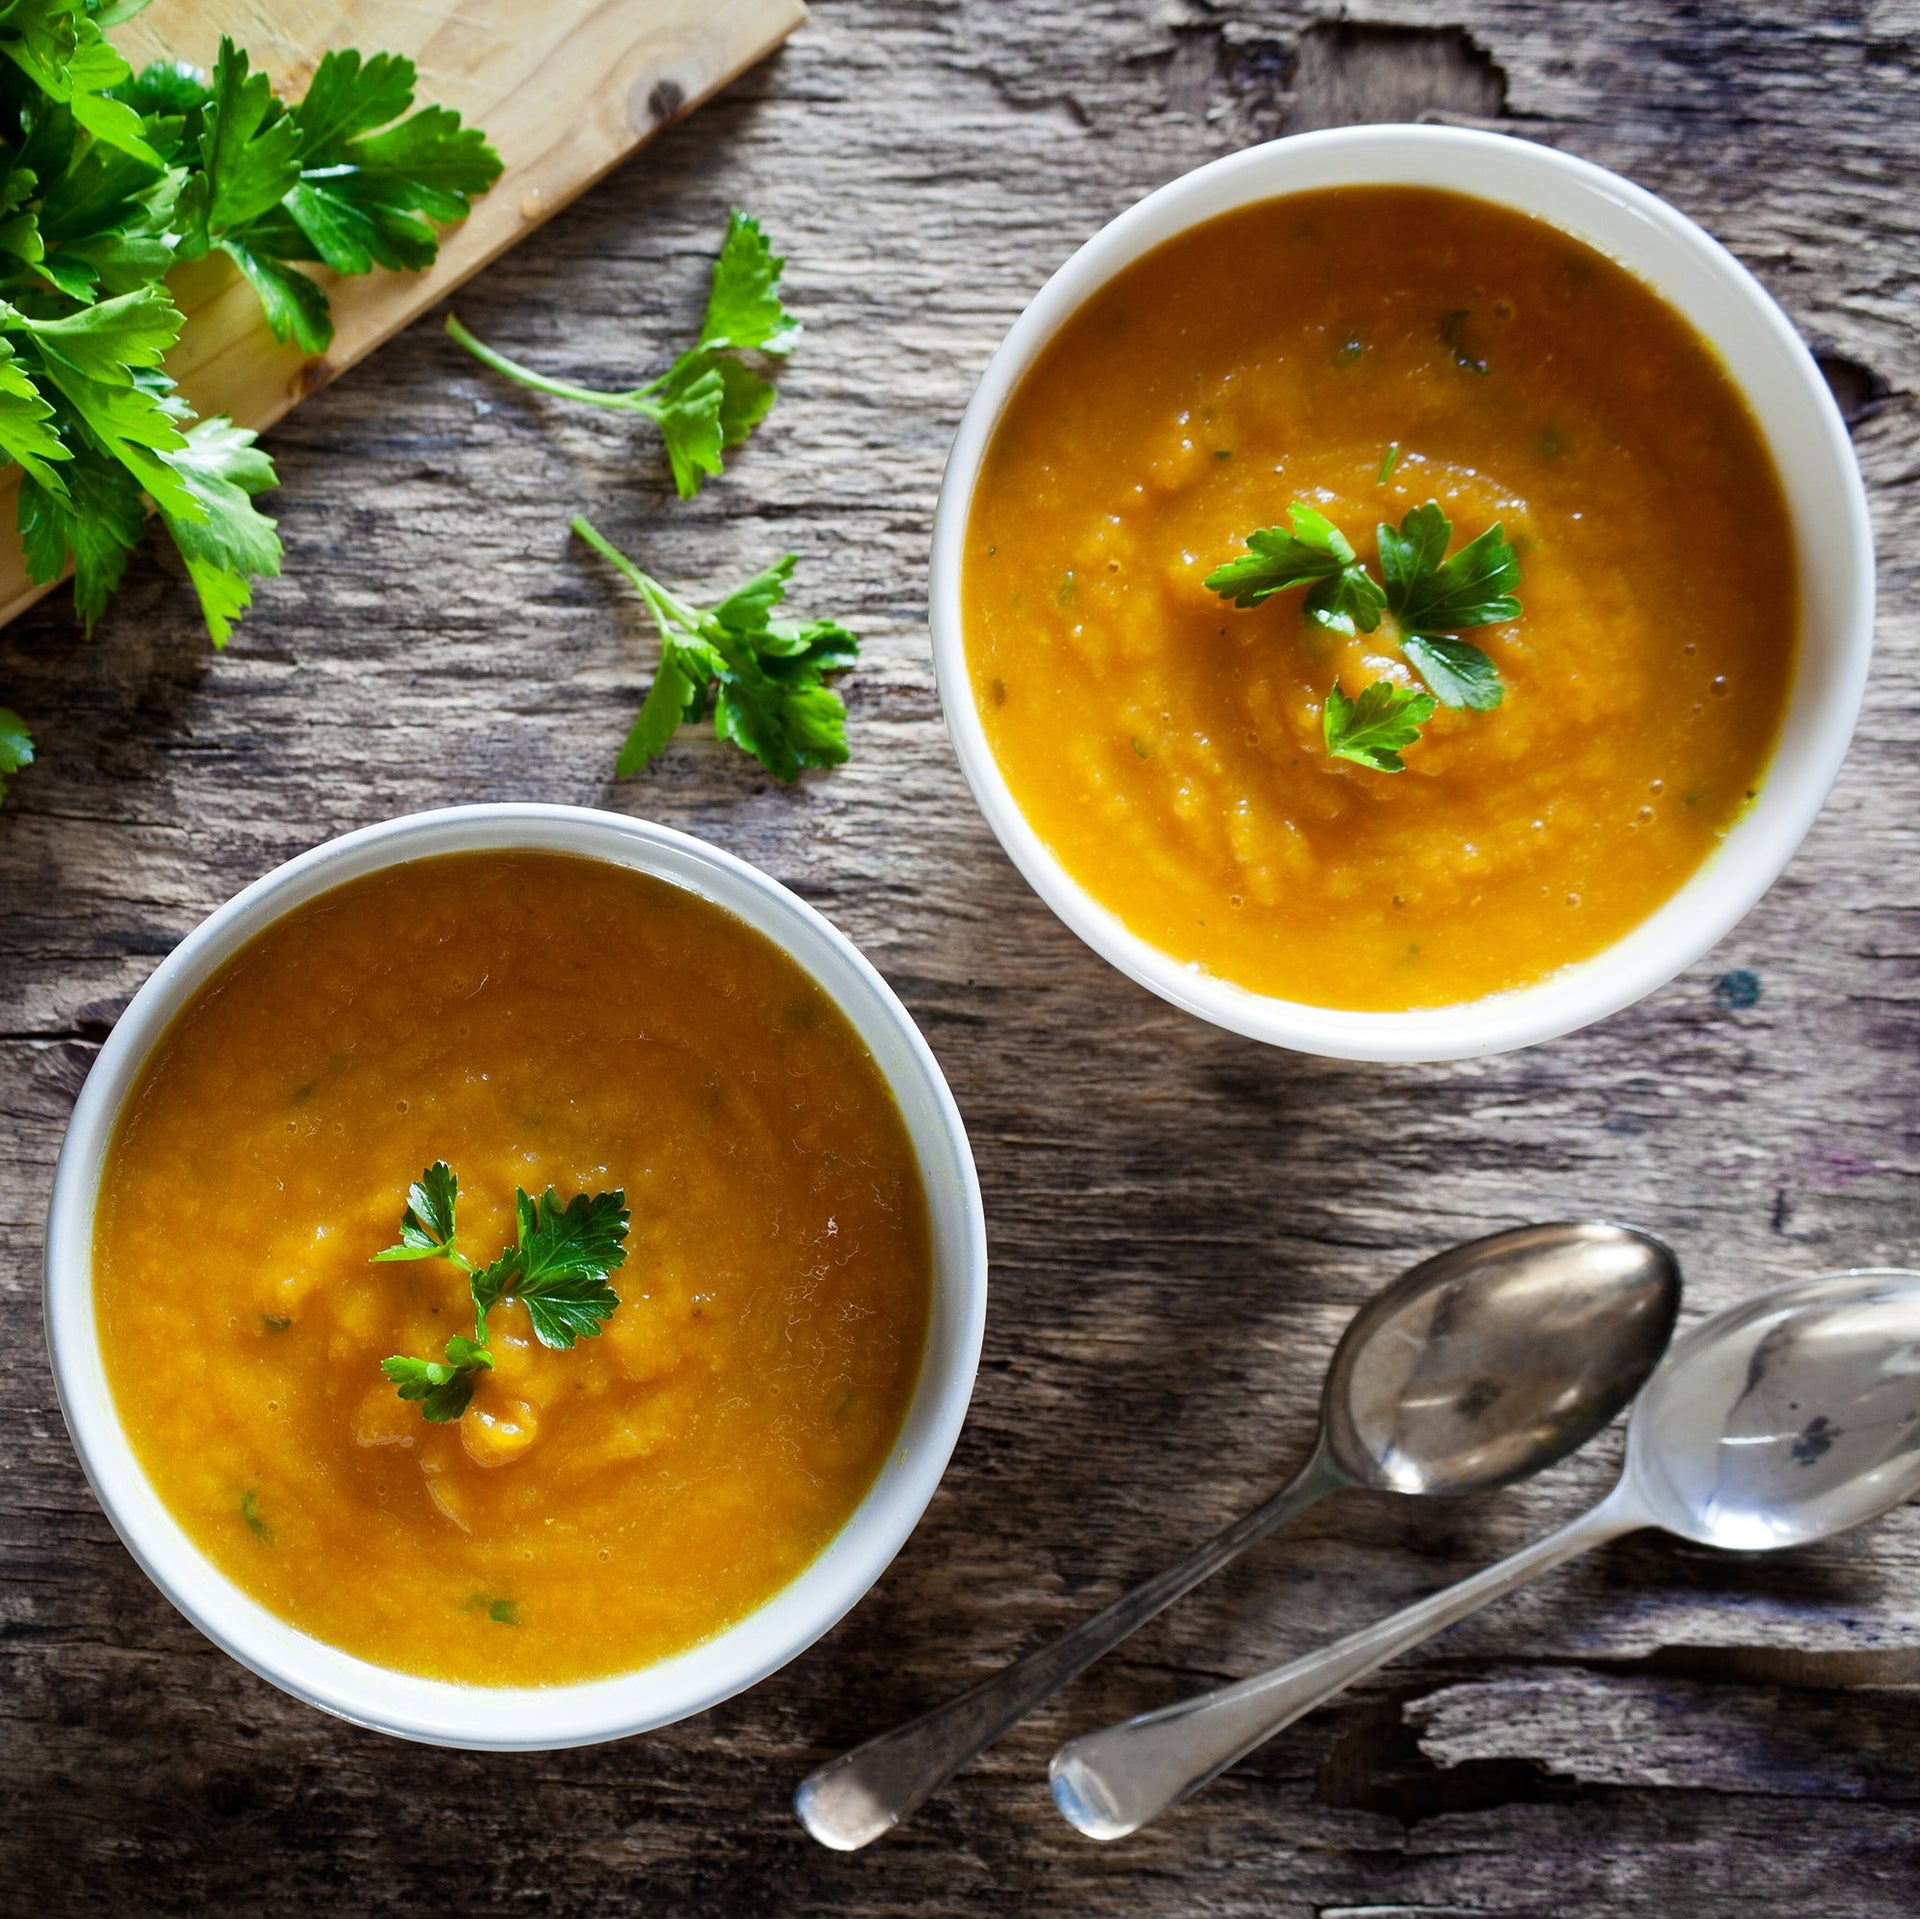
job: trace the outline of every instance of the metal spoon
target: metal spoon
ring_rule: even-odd
[[[1361,1677],[1563,1561],[1624,1533],[1652,1526],[1702,1544],[1752,1552],[1820,1540],[1872,1519],[1920,1492],[1920,1273],[1876,1269],[1792,1282],[1709,1318],[1681,1338],[1633,1409],[1622,1478],[1598,1507],[1506,1560],[1329,1647],[1275,1670],[1079,1738],[1061,1747],[1050,1766],[1053,1795],[1062,1814],[1082,1832],[1104,1841],[1125,1836],[1189,1796],[1260,1744]]]
[[[1290,1484],[1170,1569],[1058,1638],[942,1706],[835,1759],[801,1783],[795,1813],[817,1841],[841,1851],[861,1848],[906,1817],[957,1770],[1056,1690],[1186,1592],[1329,1492],[1352,1484],[1409,1493],[1453,1495],[1488,1489],[1539,1471],[1584,1444],[1634,1398],[1666,1347],[1677,1312],[1681,1278],[1672,1251],[1647,1234],[1603,1221],[1530,1226],[1484,1237],[1421,1263],[1359,1310],[1337,1346],[1323,1390],[1321,1430],[1313,1454]]]

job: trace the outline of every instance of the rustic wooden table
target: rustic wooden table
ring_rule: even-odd
[[[225,658],[211,657],[181,578],[147,557],[90,644],[53,601],[0,635],[0,698],[31,716],[44,754],[0,811],[0,1901],[5,1912],[879,1913],[1546,1914],[1909,1914],[1920,1896],[1920,1513],[1819,1550],[1750,1563],[1643,1537],[1555,1577],[1312,1716],[1160,1827],[1099,1849],[1056,1820],[1041,1779],[1060,1736],[1304,1649],[1477,1565],[1577,1509],[1609,1479],[1618,1434],[1528,1487],[1454,1506],[1347,1493],[1135,1639],[870,1853],[833,1857],[801,1836],[786,1802],[807,1767],[1075,1619],[1262,1494],[1303,1452],[1322,1362],[1354,1304],[1415,1256],[1508,1222],[1599,1210],[1654,1226],[1682,1250],[1694,1313],[1788,1274],[1915,1257],[1920,983],[1915,804],[1920,795],[1919,9],[1912,0],[1613,0],[1368,0],[1337,22],[1264,0],[826,0],[791,46],[537,234],[462,296],[462,313],[508,352],[604,385],[649,371],[688,324],[729,202],[750,206],[784,245],[809,332],[766,429],[695,505],[674,502],[646,433],[506,390],[421,324],[274,432],[288,561]],[[921,1020],[969,1122],[989,1207],[994,1297],[973,1415],[928,1518],[874,1594],[829,1639],[751,1694],[687,1726],[600,1750],[496,1759],[410,1747],[331,1722],[251,1678],[176,1616],[133,1566],[85,1489],[53,1400],[36,1300],[42,1217],[63,1123],[96,1045],[161,954],[242,883],[331,833],[422,806],[500,796],[602,804],[703,833],[790,881],[864,945]],[[1855,749],[1828,809],[1784,879],[1718,952],[1644,1005],[1572,1040],[1469,1066],[1387,1071],[1292,1058],[1202,1027],[1134,988],[1080,947],[1014,876],[962,789],[937,711],[923,618],[928,519],[950,431],[991,346],[1051,267],[1153,184],[1227,149],[1294,128],[1419,116],[1503,127],[1624,169],[1698,217],[1759,272],[1826,360],[1872,489],[1882,571],[1881,647]],[[636,783],[607,776],[651,661],[638,610],[565,536],[576,507],[673,581],[717,583],[793,546],[811,607],[844,614],[868,639],[850,694],[854,762],[789,792],[700,737]]]

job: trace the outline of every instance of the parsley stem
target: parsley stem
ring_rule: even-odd
[[[677,628],[689,634],[704,635],[708,625],[701,614],[661,585],[612,544],[583,516],[576,515],[571,523],[572,530],[595,551],[628,578],[652,615],[665,643],[672,644]]]
[[[646,398],[650,388],[615,393],[587,388],[536,373],[483,344],[453,316],[449,314],[445,331],[479,361],[523,386],[552,396],[616,410],[634,411],[658,419],[660,408]]]
[[[674,625],[681,625],[691,632],[697,627],[697,616],[674,600],[663,588],[609,541],[582,515],[576,515],[571,522],[572,531],[627,578],[652,614],[664,642],[672,643]]]

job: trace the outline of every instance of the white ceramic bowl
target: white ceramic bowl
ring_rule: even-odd
[[[1437,127],[1383,125],[1304,134],[1235,153],[1170,183],[1121,215],[1080,249],[1039,292],[990,362],[957,432],[938,501],[932,553],[930,612],[936,673],[953,745],[980,807],[1007,852],[1043,900],[1098,953],[1155,993],[1214,1023],[1259,1040],[1336,1058],[1410,1063],[1497,1053],[1570,1032],[1642,998],[1708,952],[1763,895],[1807,833],[1842,763],[1864,690],[1873,633],[1873,557],[1865,496],[1844,424],[1816,364],[1780,308],[1726,250],[1671,206],[1619,176],[1554,150],[1497,134]],[[1793,521],[1803,600],[1800,659],[1781,739],[1759,795],[1706,864],[1662,908],[1614,946],[1531,987],[1460,1004],[1398,1013],[1340,1011],[1256,994],[1177,960],[1134,934],[1069,875],[1022,815],[989,748],[966,672],[961,595],[963,547],[973,494],[993,432],[1022,377],[1064,321],[1113,275],[1165,241],[1228,210],[1291,193],[1359,184],[1444,188],[1536,216],[1588,243],[1650,284],[1714,345],[1754,413],[1779,469]]]
[[[903,1006],[859,951],[816,911],[758,869],[695,838],[624,817],[569,807],[497,804],[418,814],[349,834],[300,856],[253,884],[189,935],[143,986],[105,1044],[78,1100],[56,1171],[46,1240],[44,1309],[59,1401],[91,1485],[122,1540],[157,1586],[206,1635],[254,1671],[297,1697],[352,1721],[401,1736],[450,1746],[527,1750],[586,1744],[658,1727],[714,1705],[773,1672],[835,1624],[878,1578],[918,1522],[945,1468],[968,1406],[983,1332],[987,1255],[980,1195],[964,1127],[938,1066]],[[774,941],[819,983],[852,1022],[894,1092],[919,1160],[931,1213],[935,1292],[921,1374],[897,1447],[863,1502],[816,1561],[755,1612],[691,1651],[639,1671],[587,1683],[549,1688],[476,1688],[393,1672],[326,1645],[272,1615],[208,1563],[154,1493],[119,1424],[102,1362],[93,1297],[91,1244],[97,1185],[121,1106],[150,1051],[176,1013],[225,960],[286,911],[344,882],[399,863],[445,853],[504,848],[544,849],[610,860],[677,884],[724,907]]]

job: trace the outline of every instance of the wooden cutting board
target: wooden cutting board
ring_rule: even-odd
[[[383,0],[249,0],[241,7],[207,0],[159,0],[110,37],[136,69],[163,57],[211,67],[222,31],[231,34],[284,95],[299,96],[323,53],[345,47],[407,54],[419,68],[416,104],[446,105],[486,131],[504,163],[503,174],[464,224],[445,230],[436,266],[421,275],[383,271],[344,280],[315,268],[330,297],[337,335],[326,356],[313,360],[273,340],[251,290],[221,255],[181,268],[171,284],[188,322],[168,366],[201,416],[226,413],[250,428],[262,429],[395,333],[620,162],[663,126],[696,106],[780,43],[806,17],[803,0]],[[49,591],[28,581],[14,531],[19,468],[0,473],[0,623]]]

